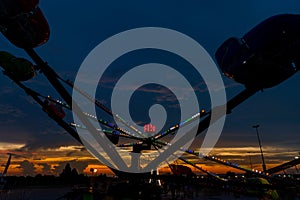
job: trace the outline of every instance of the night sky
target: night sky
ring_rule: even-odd
[[[74,80],[77,71],[84,59],[91,50],[102,41],[115,34],[129,29],[141,27],[162,27],[172,29],[186,34],[202,45],[213,58],[216,50],[226,39],[233,36],[241,37],[257,24],[267,18],[277,14],[287,13],[300,14],[300,1],[285,1],[262,0],[242,1],[237,0],[221,1],[161,1],[105,1],[53,0],[49,1],[41,0],[40,6],[49,23],[51,31],[49,42],[35,49],[41,57],[60,75],[66,79]],[[92,167],[102,168],[99,162],[95,159],[76,141],[47,116],[38,105],[10,80],[4,74],[0,79],[0,161],[1,165],[6,162],[8,152],[14,153],[9,174],[19,174],[32,175],[36,173],[59,173],[68,161],[81,172]],[[259,130],[266,159],[267,167],[276,165],[294,158],[300,151],[299,96],[300,75],[296,74],[284,82],[273,88],[267,89],[256,94],[234,110],[231,114],[227,116],[224,129],[218,143],[212,153],[245,165],[249,164],[249,154],[251,154],[253,162],[257,168],[261,168],[261,163],[256,133],[252,126],[256,124],[261,124]],[[180,61],[170,55],[164,56],[163,52],[137,52],[133,55],[128,55],[114,63],[115,67],[108,71],[102,91],[97,93],[98,99],[109,107],[107,98],[115,82],[114,78],[119,76],[131,67],[138,64],[154,61],[168,64],[178,68],[182,66]],[[158,100],[157,93],[157,86],[152,90],[146,87],[139,89],[144,94],[135,93],[136,99],[130,106],[134,120],[138,121],[142,124],[147,122],[147,117],[140,119],[134,113],[144,109],[151,104],[150,100],[143,105],[140,95],[149,95],[145,98]],[[50,95],[54,98],[60,98],[42,75],[39,74],[33,79],[25,83],[45,95]],[[20,57],[29,58],[22,49],[16,48],[2,34],[0,37],[1,49]],[[234,82],[223,76],[227,95],[229,99],[242,90],[244,86]],[[202,80],[194,77],[186,71],[185,76],[191,78],[192,85],[198,89],[198,98],[208,97]],[[199,160],[198,163],[204,163],[209,170],[220,172],[227,172],[230,168],[222,169],[213,163]],[[201,99],[201,104],[205,109],[209,109],[209,102]],[[171,97],[165,103],[167,107],[172,108],[170,101]],[[66,118],[70,123],[73,117],[69,113]],[[172,124],[172,120],[179,120],[172,116],[168,123]],[[199,147],[195,141],[194,148]],[[176,112],[170,108],[170,112]]]

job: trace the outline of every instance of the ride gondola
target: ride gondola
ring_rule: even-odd
[[[41,45],[47,42],[49,38],[50,33],[50,29],[48,23],[43,14],[41,10],[38,6],[39,0],[0,0],[0,30],[7,39],[17,47],[27,49],[36,47]]]
[[[34,66],[31,62],[24,58],[15,57],[15,56],[9,53],[4,51],[0,51],[0,68],[1,66],[4,70],[4,73],[8,73],[15,79],[19,81],[26,81],[32,79],[36,74]]]
[[[247,88],[262,89],[272,87],[282,82],[299,70],[300,60],[300,15],[288,14],[280,14],[266,19],[247,33],[241,38],[232,37],[226,40],[217,50],[215,54],[216,59],[223,73],[228,77],[240,83],[244,84]]]

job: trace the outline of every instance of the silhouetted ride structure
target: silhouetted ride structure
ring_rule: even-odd
[[[39,0],[0,0],[0,25],[2,34],[14,45],[25,50],[35,63],[34,65],[26,59],[17,57],[5,51],[0,52],[0,65],[3,69],[3,73],[11,79],[40,105],[45,113],[79,142],[83,143],[75,128],[86,129],[91,132],[97,132],[89,120],[95,120],[108,129],[103,131],[110,141],[118,147],[132,147],[133,152],[141,153],[145,150],[157,150],[171,144],[161,139],[176,133],[179,128],[190,124],[197,120],[201,121],[196,125],[190,131],[197,131],[197,136],[208,128],[209,124],[214,122],[224,116],[219,116],[215,119],[211,119],[212,110],[206,111],[202,110],[183,122],[176,124],[165,131],[156,134],[147,138],[134,137],[129,131],[142,133],[138,130],[84,91],[74,86],[71,80],[66,80],[61,77],[35,52],[34,48],[47,42],[50,34],[49,26],[42,12],[38,6]],[[218,64],[223,73],[228,77],[244,85],[245,89],[227,102],[227,113],[231,113],[233,109],[260,90],[276,86],[287,79],[299,70],[300,54],[300,15],[290,14],[281,14],[269,18],[256,26],[241,38],[233,37],[228,39],[217,49],[215,56]],[[64,85],[68,86],[80,93],[102,110],[125,125],[129,130],[122,129],[115,124],[91,115],[80,109],[67,90]],[[36,76],[36,70],[44,75],[66,103],[41,94],[22,83]],[[264,172],[243,167],[237,164],[222,160],[213,156],[203,155],[202,158],[208,160],[244,171],[267,179],[272,178],[268,175],[287,168],[299,164],[300,159],[294,160]],[[77,109],[76,114],[82,123],[82,125],[71,123],[64,121],[64,109],[72,111],[72,107]],[[181,157],[182,161],[193,166],[217,180],[227,181]],[[119,138],[123,137],[135,141],[125,144],[119,144]],[[186,149],[180,149],[184,152],[199,157],[199,153]],[[155,127],[150,124],[144,128],[149,132],[155,131]],[[183,137],[182,143],[186,142]]]
[[[8,171],[9,166],[10,166],[12,154],[9,153],[9,157],[5,165],[5,167],[2,173],[0,173],[0,192],[3,191],[5,191],[7,189],[6,186],[6,181],[5,177]]]
[[[300,160],[299,158],[295,158],[295,159],[284,163],[280,165],[276,166],[272,168],[270,168],[265,172],[271,175],[272,174],[274,174],[278,172],[283,171],[286,169],[293,167],[300,164]]]

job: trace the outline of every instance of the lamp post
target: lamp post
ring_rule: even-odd
[[[262,163],[263,171],[266,172],[266,166],[263,154],[261,143],[258,131],[258,128],[261,126],[259,125],[253,125],[252,127],[256,129],[256,132],[259,144],[261,155],[262,159]]]

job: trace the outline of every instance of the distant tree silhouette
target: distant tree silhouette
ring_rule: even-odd
[[[74,184],[79,182],[79,179],[80,177],[76,169],[77,168],[74,168],[72,169],[69,163],[67,163],[61,174],[59,176],[60,178],[63,183]]]
[[[71,174],[73,177],[77,177],[79,175],[76,169],[77,168],[73,168],[71,172]]]
[[[69,163],[67,163],[61,174],[58,176],[61,178],[62,182],[67,183],[71,183],[72,181],[72,172],[71,167]]]
[[[69,163],[67,163],[63,171],[60,175],[61,176],[70,176],[71,174],[71,167]]]

